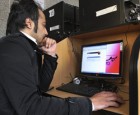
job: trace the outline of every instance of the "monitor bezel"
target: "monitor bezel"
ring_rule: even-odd
[[[81,61],[80,70],[80,74],[81,76],[85,76],[89,78],[93,78],[98,79],[96,78],[101,79],[105,79],[103,78],[108,79],[116,79],[124,77],[123,76],[123,55],[124,45],[123,40],[117,40],[113,41],[109,41],[97,43],[82,45],[81,48]],[[96,73],[91,73],[83,72],[81,71],[82,65],[82,60],[83,56],[82,58],[83,48],[85,47],[92,46],[103,45],[108,44],[112,44],[113,43],[122,43],[122,49],[120,53],[120,61],[119,74],[110,74]]]

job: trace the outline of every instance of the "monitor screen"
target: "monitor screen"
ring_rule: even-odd
[[[81,74],[84,75],[89,75],[90,77],[101,78],[117,78],[122,77],[122,57],[123,45],[123,41],[121,40],[117,41],[115,41],[100,43],[93,44],[87,45],[83,45],[81,49],[82,51],[81,70]]]

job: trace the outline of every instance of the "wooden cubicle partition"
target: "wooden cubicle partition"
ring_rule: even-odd
[[[129,64],[132,47],[136,39],[140,32],[140,26],[136,26],[136,28],[135,29],[135,24],[133,28],[133,26],[127,27],[132,29],[125,31],[122,29],[125,29],[126,30],[126,27],[118,28],[117,27],[116,31],[113,29],[109,29],[109,31],[94,32],[87,34],[87,33],[80,35],[74,36],[70,38],[67,38],[57,44],[57,53],[59,57],[58,62],[58,66],[54,76],[54,78],[51,85],[54,86],[59,86],[64,83],[71,81],[73,77],[74,77],[78,74],[80,65],[80,57],[81,49],[80,51],[81,45],[86,44],[98,43],[103,42],[117,40],[123,40],[124,42],[124,52],[123,69],[123,73],[125,81],[124,85],[129,86]],[[110,34],[109,32],[110,30]]]
[[[79,54],[78,51],[75,51],[78,53],[76,54],[74,50],[76,50],[78,49],[73,49],[72,42],[74,41],[72,41],[68,38],[67,38],[57,44],[57,53],[59,58],[58,59],[58,64],[57,69],[55,73],[54,78],[51,85],[56,86],[58,86],[64,83],[70,82],[71,81],[74,76],[75,78],[76,72],[77,74],[77,69],[75,69],[79,67],[77,67],[78,63],[78,58],[77,58]],[[80,44],[80,40],[79,39],[78,45],[80,46],[81,42]]]
[[[132,46],[139,33],[139,31],[134,31],[136,32],[129,32],[125,34],[125,33],[120,34],[110,35],[99,37],[94,37],[88,36],[84,38],[81,39],[71,38],[70,39],[68,38],[64,40],[59,43],[58,42],[57,49],[57,53],[59,57],[58,62],[58,66],[54,76],[54,81],[53,79],[52,85],[57,85],[57,86],[62,84],[63,83],[68,82],[72,80],[72,77],[75,77],[76,74],[78,74],[80,65],[80,53],[81,53],[80,49],[81,45],[85,44],[89,44],[103,42],[108,41],[119,40],[123,40],[124,42],[124,54],[123,67],[124,75],[125,81],[126,79],[125,85],[127,85],[129,84],[128,80],[129,62]],[[71,39],[73,40],[70,40]]]

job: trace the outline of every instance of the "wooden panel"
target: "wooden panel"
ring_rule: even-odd
[[[52,84],[54,87],[54,85],[57,86],[62,84],[63,83],[71,81],[72,79],[71,74],[74,78],[79,72],[80,64],[80,57],[81,49],[80,51],[81,45],[85,44],[89,44],[103,42],[117,40],[123,40],[124,42],[124,58],[123,63],[124,73],[124,77],[126,81],[125,84],[126,85],[128,86],[129,82],[128,78],[129,70],[129,62],[131,51],[133,44],[139,33],[139,31],[135,31],[137,32],[131,32],[119,34],[113,35],[104,36],[98,37],[88,38],[88,34],[86,38],[87,39],[80,39],[70,38],[65,39],[57,44],[57,53],[59,57],[58,62],[58,66],[56,71],[54,77]]]
[[[75,77],[77,69],[76,69],[78,64],[77,63],[79,62],[76,62],[80,59],[78,59],[79,55],[78,57],[79,54],[77,52],[78,49],[71,44],[73,44],[71,40],[67,38],[68,39],[65,39],[57,44],[57,53],[59,58],[58,59],[58,64],[57,69],[55,73],[54,78],[51,85],[55,86],[62,85],[60,84],[68,82],[72,80],[72,77]],[[80,43],[80,39],[79,42],[77,43]],[[74,45],[76,45],[75,43],[77,42],[75,42]]]
[[[97,37],[106,36],[119,34],[124,33],[132,32],[140,30],[140,24],[128,24],[130,25],[125,25],[111,28],[98,31],[93,32],[89,32],[81,34],[80,34],[73,36],[74,38],[85,39],[88,37],[89,38]]]

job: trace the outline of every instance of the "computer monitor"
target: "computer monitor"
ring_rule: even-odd
[[[106,42],[93,44],[87,45],[83,45],[81,49],[82,53],[81,52],[82,57],[81,64],[81,70],[80,70],[82,75],[85,75],[94,78],[112,78],[110,79],[118,78],[122,77],[122,65],[123,61],[122,57],[123,47],[123,42],[122,40],[118,40],[116,41]]]

